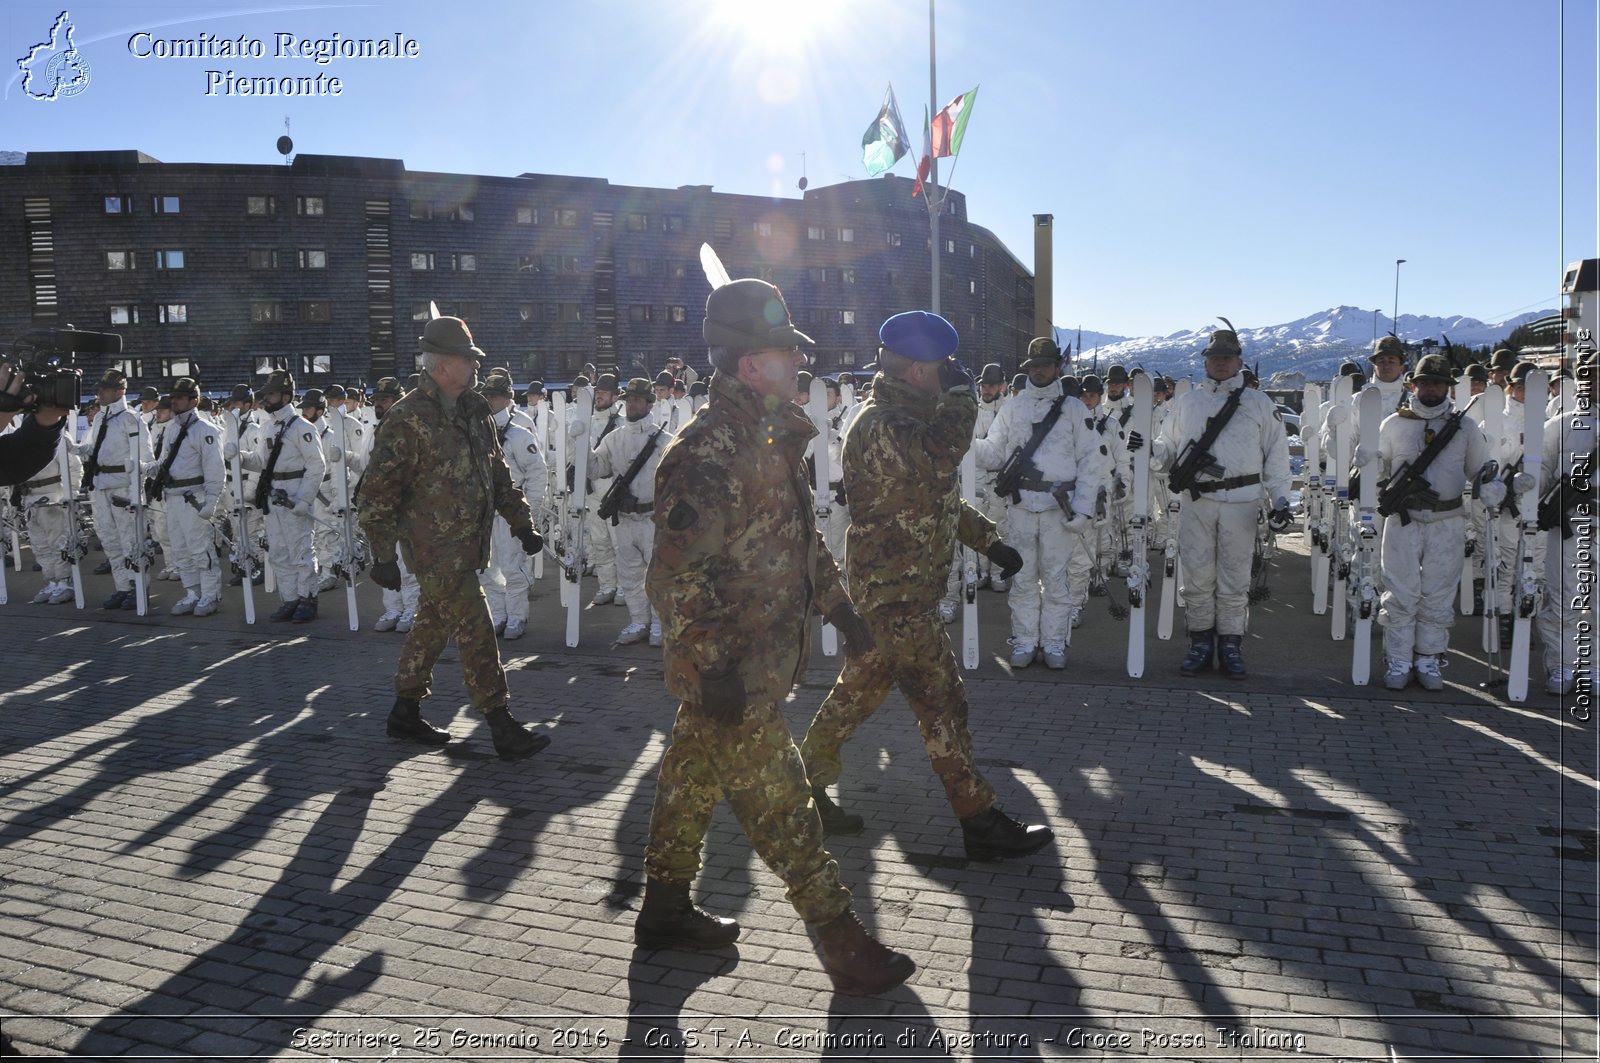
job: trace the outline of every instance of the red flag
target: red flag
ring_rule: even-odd
[[[924,139],[923,151],[919,162],[913,192],[914,199],[921,194],[924,182],[931,170],[933,154],[932,134],[925,106]]]

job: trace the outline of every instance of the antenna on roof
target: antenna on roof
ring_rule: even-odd
[[[285,115],[284,122],[285,133],[277,139],[276,146],[279,153],[284,156],[285,166],[289,165],[289,157],[293,150],[293,142],[289,135],[290,119]]]

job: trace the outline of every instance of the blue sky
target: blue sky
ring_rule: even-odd
[[[1594,0],[1215,0],[1209,4],[1163,0],[938,0],[938,104],[981,84],[960,159],[940,172],[968,198],[969,215],[1031,264],[1033,214],[1055,215],[1056,323],[1136,336],[1204,326],[1223,313],[1241,327],[1283,322],[1341,303],[1391,311],[1399,257],[1401,313],[1463,314],[1489,321],[1556,305],[1563,262],[1597,253],[1597,33]],[[793,197],[803,168],[813,186],[864,177],[858,142],[891,80],[915,139],[930,92],[926,0],[530,0],[521,3],[241,4],[82,2],[68,6],[92,79],[82,94],[44,104],[23,95],[15,61],[46,36],[62,4],[9,0],[0,11],[7,77],[0,113],[0,150],[140,149],[164,161],[273,162],[286,115],[299,151],[401,158],[412,169],[510,175],[528,171],[604,177],[621,185],[710,184],[722,192]],[[303,37],[411,37],[421,51],[416,59],[272,59],[276,32]],[[342,95],[276,99],[206,95],[208,68],[249,76],[339,76]],[[244,35],[264,41],[267,59],[135,58],[128,39],[140,30],[162,39]]]

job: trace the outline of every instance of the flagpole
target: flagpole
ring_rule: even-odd
[[[930,310],[937,315],[940,311],[940,215],[942,211],[942,199],[937,199],[938,177],[937,151],[932,153],[928,189],[927,206],[930,211],[931,291]],[[930,75],[929,118],[931,135],[931,122],[937,113],[935,30],[935,0],[929,0],[929,29]]]

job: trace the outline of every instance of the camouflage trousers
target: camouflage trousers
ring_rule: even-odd
[[[807,924],[819,924],[847,911],[851,896],[840,880],[837,864],[824,846],[821,824],[811,798],[804,766],[776,704],[749,705],[739,723],[724,726],[705,719],[690,705],[679,706],[670,746],[661,762],[645,860],[646,875],[665,882],[691,883],[701,867],[701,851],[716,802],[725,796],[754,850],[787,887],[786,896]]]
[[[844,743],[879,708],[892,685],[898,684],[916,717],[932,767],[943,784],[957,818],[966,818],[985,811],[996,802],[993,788],[976,769],[968,725],[968,704],[947,631],[933,608],[900,604],[863,610],[877,646],[872,651],[847,660],[836,683],[812,721],[800,749],[812,784],[824,787],[838,780],[841,770],[840,752]]]
[[[474,707],[482,713],[508,705],[509,694],[488,605],[476,573],[472,569],[418,576],[420,592],[413,626],[401,651],[395,682],[396,696],[419,701],[429,696],[434,666],[452,637],[457,641],[464,678]]]

